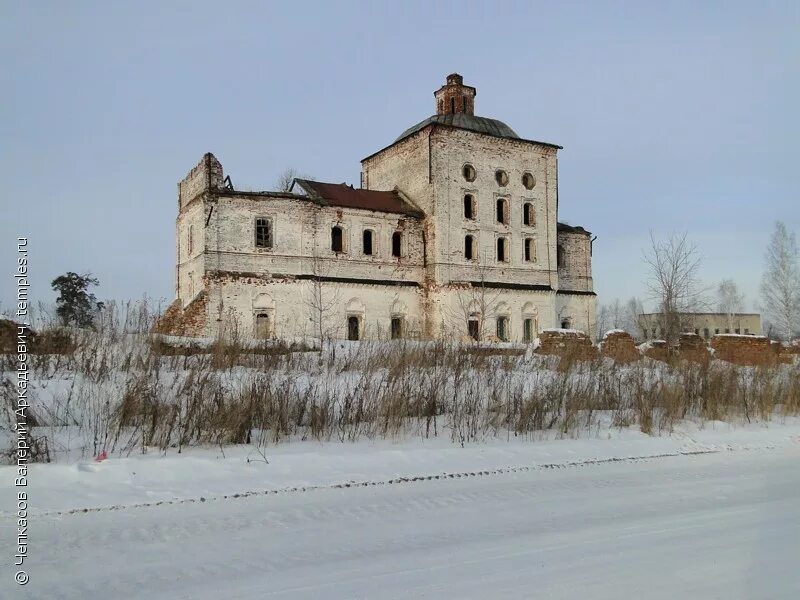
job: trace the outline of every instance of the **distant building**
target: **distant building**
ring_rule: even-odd
[[[701,336],[705,339],[709,339],[715,335],[723,334],[762,335],[761,316],[757,313],[681,313],[678,317],[682,332],[692,332]],[[645,338],[656,339],[664,337],[663,322],[663,313],[647,313],[639,315],[639,327],[646,333]]]
[[[557,145],[522,138],[503,122],[474,115],[475,88],[464,85],[461,75],[451,74],[435,95],[435,114],[403,132],[395,141],[361,161],[361,187],[296,178],[289,192],[257,192],[236,190],[217,159],[210,152],[178,185],[176,300],[161,323],[161,330],[188,335],[213,336],[228,327],[235,327],[241,335],[260,338],[310,335],[358,340],[364,337],[467,337],[530,342],[542,328],[577,328],[593,334],[595,307],[592,273],[592,235],[584,228],[559,222]]]

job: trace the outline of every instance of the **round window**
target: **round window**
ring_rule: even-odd
[[[476,171],[474,167],[470,164],[465,164],[463,167],[462,172],[464,179],[469,182],[473,182],[476,178]]]
[[[503,170],[497,170],[495,174],[495,178],[499,186],[504,187],[508,184],[508,174]]]
[[[531,190],[535,185],[536,181],[534,176],[529,172],[525,172],[522,176],[522,182],[525,188]]]

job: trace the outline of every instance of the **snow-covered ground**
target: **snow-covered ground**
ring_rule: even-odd
[[[688,426],[674,436],[650,437],[631,430],[612,430],[591,439],[519,442],[500,440],[460,448],[444,440],[334,444],[294,443],[266,448],[267,463],[251,448],[193,449],[183,455],[113,458],[102,463],[35,465],[30,473],[29,585],[14,585],[11,552],[2,561],[1,598],[154,598],[199,600],[225,598],[800,598],[800,420],[789,419],[764,425],[736,426],[708,422],[702,429]],[[3,520],[10,523],[12,472],[0,468]],[[4,527],[10,538],[16,528]]]

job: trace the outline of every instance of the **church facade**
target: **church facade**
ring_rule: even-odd
[[[393,143],[363,159],[360,187],[295,179],[289,192],[254,192],[234,190],[215,156],[207,153],[178,185],[176,299],[163,318],[159,329],[175,334],[212,337],[230,329],[245,337],[370,339],[400,337],[532,341],[543,328],[575,328],[594,335],[595,301],[592,277],[592,235],[583,228],[559,223],[557,145],[521,138],[503,122],[474,115],[476,89],[464,84],[461,75],[452,74],[435,94],[435,114],[403,132]]]

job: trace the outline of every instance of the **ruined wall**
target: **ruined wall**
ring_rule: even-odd
[[[555,296],[554,327],[562,327],[566,324],[568,328],[577,329],[588,333],[591,338],[595,339],[596,319],[596,296],[589,294],[570,294],[559,291]]]
[[[206,153],[200,161],[186,176],[178,185],[178,202],[179,210],[203,194],[204,192],[222,187],[224,178],[222,164],[210,153]]]
[[[602,341],[599,345],[600,356],[612,359],[614,362],[624,364],[635,362],[641,359],[641,355],[635,344],[633,337],[625,331],[615,330],[606,333]]]
[[[436,245],[429,254],[437,282],[489,280],[510,283],[554,286],[555,280],[549,272],[555,256],[556,191],[557,180],[556,149],[549,146],[478,134],[474,132],[450,128],[436,128],[432,135],[432,173],[436,215],[435,231]],[[476,258],[471,261],[464,258],[464,239],[467,234],[475,236],[477,244]],[[475,197],[476,219],[464,218],[463,197],[467,192]],[[508,224],[498,223],[496,217],[496,200],[503,197],[508,203]],[[505,237],[508,241],[508,262],[497,262],[497,237]],[[523,241],[527,236],[534,241],[536,261],[524,262]],[[525,201],[532,205],[535,218],[530,226],[523,225],[522,212]],[[465,181],[462,169],[467,162],[475,168],[476,176],[473,182]],[[508,185],[500,186],[494,177],[499,168],[508,174]],[[527,172],[535,177],[535,185],[529,190],[522,184],[522,175]]]
[[[593,291],[591,256],[591,243],[589,234],[564,231],[559,231],[557,235],[558,245],[561,249],[563,263],[558,266],[558,287],[563,290],[582,291]]]
[[[761,336],[751,336],[731,334],[721,334],[712,338],[711,343],[715,358],[740,365],[767,365],[779,362],[789,362],[781,356],[782,353],[772,346],[768,338]]]
[[[468,324],[469,314],[486,312],[483,319],[478,319],[483,324],[483,338],[496,336],[497,328],[497,318],[501,316],[507,319],[508,341],[523,342],[523,321],[528,318],[533,319],[533,336],[535,337],[542,329],[554,327],[553,316],[553,292],[518,290],[507,290],[465,285],[447,285],[434,287],[430,290],[431,320],[431,336],[443,336],[450,339],[462,339],[468,335]]]
[[[230,327],[230,319],[235,319],[237,331],[247,338],[255,335],[255,315],[269,314],[273,337],[291,338],[305,336],[318,337],[319,316],[323,317],[323,336],[344,340],[347,336],[347,319],[351,314],[360,318],[362,337],[367,338],[389,338],[392,316],[404,318],[406,336],[421,337],[424,326],[422,319],[422,292],[418,287],[341,283],[316,283],[310,280],[286,279],[252,275],[227,273],[211,276],[208,295],[212,298],[211,317]]]
[[[389,191],[398,188],[419,208],[428,215],[433,214],[433,202],[432,189],[429,177],[429,147],[428,138],[430,130],[424,129],[362,161],[362,187],[369,190]]]
[[[253,195],[249,196],[220,196],[209,226],[209,237],[214,241],[209,245],[208,270],[213,271],[296,275],[305,274],[362,279],[384,279],[422,282],[424,277],[422,229],[419,220],[403,215],[363,210],[320,206],[303,198],[288,198]],[[260,248],[255,245],[255,222],[258,217],[272,220],[273,244],[271,248]],[[337,254],[331,250],[331,229],[336,224],[344,229],[345,251]],[[374,232],[375,250],[372,256],[363,254],[362,234],[366,228]],[[392,257],[391,239],[395,231],[401,231],[403,238],[403,257]]]
[[[540,341],[539,349],[537,347],[536,353],[544,355],[554,355],[573,360],[595,360],[598,356],[598,348],[592,344],[591,339],[586,334],[572,330],[554,329],[542,331],[539,337]]]

